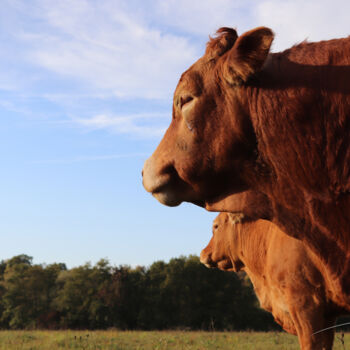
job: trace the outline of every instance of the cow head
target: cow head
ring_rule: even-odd
[[[238,271],[244,266],[238,255],[238,244],[235,243],[235,224],[240,222],[244,215],[238,214],[220,213],[213,222],[213,235],[209,243],[205,249],[203,249],[200,255],[200,261],[206,266],[210,268],[215,267],[227,271]]]
[[[154,153],[145,163],[143,171],[143,184],[146,190],[150,192],[163,204],[174,207],[184,201],[204,206],[223,200],[232,194],[246,190],[249,186],[248,175],[254,167],[256,156],[256,138],[249,115],[246,95],[242,92],[250,78],[261,69],[268,55],[273,36],[272,30],[261,26],[238,37],[234,29],[222,28],[217,32],[218,36],[209,41],[205,54],[182,75],[175,92],[174,97],[172,122]]]

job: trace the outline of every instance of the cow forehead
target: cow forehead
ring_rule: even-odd
[[[175,95],[179,95],[183,93],[187,93],[193,95],[197,97],[198,96],[202,93],[203,87],[203,80],[202,76],[198,71],[192,70],[188,70],[181,76],[180,80],[176,89]]]
[[[209,60],[201,58],[182,74],[176,89],[175,95],[182,93],[180,92],[185,92],[193,94],[195,96],[199,96],[202,92],[205,86],[205,77],[206,79],[215,65],[214,60]]]
[[[215,218],[214,222],[214,226],[215,224],[220,226],[221,225],[226,223],[228,218],[228,214],[224,212],[222,212]]]

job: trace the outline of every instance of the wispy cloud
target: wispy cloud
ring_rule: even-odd
[[[142,138],[157,137],[161,136],[163,134],[170,119],[168,114],[160,113],[154,113],[150,114],[144,113],[143,114],[125,115],[114,116],[110,115],[97,115],[91,118],[81,119],[83,118],[73,118],[72,121],[80,125],[93,130],[100,129],[107,129],[116,133],[127,134],[131,134]],[[159,126],[159,119],[164,126]]]
[[[185,36],[162,31],[147,24],[140,18],[136,16],[130,7],[126,6],[124,0],[119,2],[104,0],[97,2],[91,2],[83,0],[70,1],[64,0],[53,5],[44,0],[36,0],[33,17],[40,20],[41,25],[37,25],[32,28],[23,27],[17,31],[17,39],[27,46],[25,54],[32,64],[39,66],[64,77],[71,77],[83,82],[89,86],[90,90],[101,90],[111,95],[130,98],[168,98],[179,73],[186,66],[196,58],[196,50]],[[27,10],[24,5],[22,11]],[[165,85],[170,88],[164,90]]]
[[[53,72],[62,77],[71,77],[85,84],[85,88],[120,97],[135,98],[169,98],[180,73],[203,52],[205,41],[219,26],[229,26],[236,27],[240,33],[255,26],[264,25],[271,27],[277,33],[275,48],[282,48],[307,38],[312,40],[347,35],[348,22],[347,15],[350,5],[347,0],[335,0],[331,2],[324,0],[311,0],[306,2],[301,0],[254,0],[246,2],[240,2],[228,0],[196,0],[189,2],[185,0],[151,0],[146,2],[101,0],[97,2],[86,0],[62,0],[53,4],[45,0],[15,1],[4,0],[0,29],[12,39],[1,41],[2,59],[9,63],[14,57],[16,62],[21,61]],[[3,85],[14,88],[7,77]]]
[[[0,87],[7,90],[31,93],[56,106],[63,120],[72,120],[74,124],[88,130],[100,129],[138,137],[160,137],[168,123],[163,119],[143,115],[144,108],[134,108],[138,101],[162,101],[163,105],[155,103],[145,111],[153,111],[155,115],[164,109],[164,101],[170,105],[173,91],[181,73],[203,53],[206,39],[221,26],[235,26],[239,33],[260,25],[270,26],[277,35],[272,49],[277,52],[305,39],[316,40],[345,36],[350,33],[347,15],[350,9],[350,2],[343,0],[311,0],[306,2],[301,0],[254,0],[242,2],[227,0],[152,0],[145,2],[130,0],[101,0],[97,2],[89,0],[63,0],[54,3],[44,0],[4,0],[0,14]],[[2,103],[3,108],[14,109],[17,103]],[[118,111],[125,111],[129,105],[130,111],[120,116]],[[72,114],[81,117],[69,119]]]
[[[255,15],[254,10],[256,5],[259,1],[254,0],[246,1],[218,0],[194,0],[190,1],[184,0],[166,0],[168,1],[157,0],[153,9],[159,22],[164,26],[177,29],[186,34],[191,36],[195,35],[200,36],[202,40],[207,40],[208,36],[213,34],[219,28],[225,26],[237,28],[240,33],[244,30],[250,29],[255,26]]]
[[[33,165],[38,164],[69,164],[85,162],[98,161],[106,161],[119,159],[126,158],[145,157],[149,156],[149,154],[143,153],[132,153],[128,154],[116,154],[108,155],[86,156],[78,156],[70,158],[51,159],[32,161],[28,162],[28,163]]]
[[[348,14],[350,10],[350,2],[346,0],[335,0],[331,1],[323,0],[313,0],[309,1],[297,0],[287,0],[283,1],[275,0],[267,0],[258,3],[254,10],[257,23],[261,23],[273,29],[276,35],[273,47],[275,51],[283,50],[306,39],[310,41],[316,41],[348,36],[350,33]]]

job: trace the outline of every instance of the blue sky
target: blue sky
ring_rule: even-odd
[[[159,259],[165,260],[184,254],[199,254],[211,236],[211,224],[215,215],[189,204],[184,204],[176,208],[163,207],[142,188],[141,169],[146,158],[154,151],[171,119],[172,95],[181,73],[202,55],[208,36],[221,26],[235,27],[240,33],[260,25],[270,26],[276,34],[273,50],[278,51],[303,40],[319,40],[350,35],[348,16],[350,5],[345,1],[304,1],[160,0],[147,1],[101,0],[63,0],[55,2],[48,0],[2,0],[0,14],[0,149],[1,169],[0,232],[2,239],[0,258],[4,259],[23,253],[33,256],[36,263],[66,262],[69,267],[108,258],[112,264],[148,265]]]

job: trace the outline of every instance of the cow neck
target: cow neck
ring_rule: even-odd
[[[349,215],[350,201],[350,187],[344,179],[348,179],[348,165],[350,161],[350,152],[341,151],[349,148],[348,138],[337,150],[337,130],[342,126],[335,122],[333,116],[339,114],[340,123],[343,111],[334,109],[335,92],[323,97],[319,88],[310,85],[311,78],[318,78],[309,72],[309,78],[302,80],[302,71],[307,72],[308,66],[299,63],[303,69],[292,78],[293,72],[288,72],[288,65],[297,65],[286,59],[280,59],[280,55],[276,55],[272,61],[275,68],[274,72],[266,71],[261,74],[259,83],[245,88],[245,102],[249,107],[249,113],[257,139],[258,153],[270,170],[272,180],[269,186],[259,186],[259,176],[256,180],[257,188],[271,199],[275,221],[290,235],[300,239],[311,248],[314,253],[321,258],[334,282],[336,293],[339,297],[338,304],[350,306],[350,284],[349,280],[350,268],[350,241],[349,237],[350,227]],[[350,103],[350,91],[341,97]],[[307,105],[307,114],[302,115],[300,111],[304,111]],[[350,123],[343,120],[343,124],[349,127]],[[294,79],[294,86],[288,83]],[[337,168],[342,171],[330,171]],[[333,129],[328,125],[335,124]],[[323,157],[312,157],[319,154]],[[320,70],[315,66],[314,71]],[[293,215],[284,215],[288,212]],[[320,112],[319,106],[323,107]]]
[[[245,266],[249,266],[249,270],[253,273],[258,274],[264,273],[264,268],[266,264],[266,257],[268,245],[267,244],[267,237],[268,232],[264,232],[264,230],[256,230],[256,223],[252,221],[250,222],[239,223],[235,224],[235,234],[233,235],[232,246],[233,251],[238,252],[238,256]],[[270,223],[264,220],[259,220],[267,230],[269,230]]]

